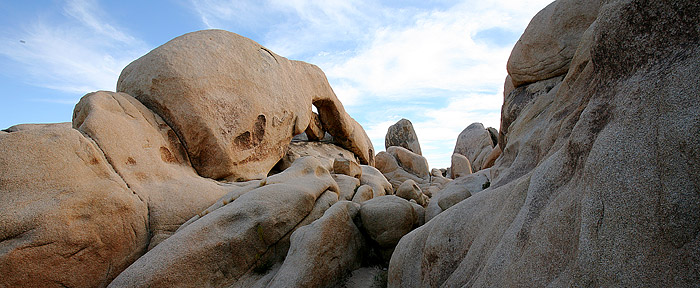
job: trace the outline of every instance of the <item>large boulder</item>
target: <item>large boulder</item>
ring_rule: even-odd
[[[362,203],[371,199],[374,197],[374,191],[372,187],[372,186],[366,184],[357,188],[356,192],[352,198],[352,202],[358,203]]]
[[[404,170],[420,178],[428,180],[430,179],[430,172],[428,163],[426,158],[418,154],[414,153],[407,149],[399,146],[394,146],[387,148],[386,152],[395,158],[398,165]]]
[[[284,172],[267,178],[263,186],[246,193],[231,202],[207,214],[183,228],[141,257],[115,279],[109,286],[114,287],[157,286],[221,287],[233,284],[246,273],[252,270],[262,269],[287,254],[287,249],[278,249],[277,244],[289,235],[314,211],[318,199],[331,194],[337,202],[338,187],[328,171],[313,157],[305,157],[296,161],[294,165]],[[324,209],[306,224],[320,217],[329,205],[323,204]]]
[[[392,185],[377,168],[370,166],[365,165],[361,165],[362,174],[360,180],[362,185],[367,185],[371,186],[374,192],[374,197],[377,197],[385,195],[389,195],[393,194],[393,189]]]
[[[362,203],[360,214],[362,222],[362,227],[369,236],[379,247],[382,255],[384,259],[389,260],[394,248],[401,238],[420,224],[420,215],[415,210],[409,201],[393,195],[387,195],[385,196],[377,197]]]
[[[114,170],[96,143],[64,123],[34,128],[0,135],[0,220],[0,287],[104,287],[122,271],[145,252],[149,241],[147,204],[135,194]]]
[[[397,196],[407,200],[414,200],[417,204],[422,205],[426,205],[426,196],[424,196],[420,187],[412,180],[407,180],[402,184],[400,185],[395,194]]]
[[[700,209],[699,172],[700,126],[700,86],[700,27],[696,24],[700,13],[700,3],[693,1],[662,1],[618,0],[603,6],[597,19],[583,35],[566,77],[548,92],[540,93],[526,104],[511,125],[503,153],[492,169],[496,172],[491,187],[457,204],[402,238],[395,251],[389,269],[389,286],[478,287],[609,286],[632,287],[659,286],[688,287],[700,282],[700,249]]]
[[[356,154],[363,163],[372,164],[374,155],[371,143],[360,125],[347,114],[330,87],[322,71],[317,66],[297,61],[291,61],[272,52],[251,40],[230,32],[219,30],[206,30],[186,34],[170,41],[129,64],[122,72],[117,83],[117,90],[132,95],[164,119],[173,129],[185,147],[192,164],[200,175],[215,179],[242,180],[263,178],[285,153],[285,149],[294,135],[304,132],[312,119],[311,104],[316,105],[323,128],[333,135],[341,145]]]
[[[172,129],[159,117],[134,98],[124,93],[118,93],[101,91],[85,95],[74,108],[73,127],[84,133],[98,145],[115,171],[139,197],[148,205],[149,219],[149,231],[152,236],[150,247],[155,246],[173,233],[185,220],[189,219],[215,202],[236,186],[224,184],[199,176],[191,166],[185,150]]]
[[[405,119],[401,119],[396,123],[390,126],[385,137],[385,150],[392,146],[399,146],[405,148],[418,155],[422,155],[422,153],[418,139],[412,124],[409,120]]]
[[[327,287],[338,282],[346,275],[360,267],[365,244],[361,231],[355,224],[355,218],[359,218],[360,205],[354,202],[340,201],[329,208],[323,216],[309,225],[297,229],[291,236],[291,246],[284,262],[267,287]]]
[[[348,201],[352,200],[357,190],[360,185],[360,180],[357,178],[342,174],[332,174],[333,179],[335,180],[339,187],[339,196],[340,200],[348,200]]]
[[[488,156],[495,144],[491,138],[491,133],[480,123],[472,123],[460,133],[457,139],[453,153],[460,154],[466,157],[471,164],[471,170],[474,172],[482,169],[483,160]]]
[[[457,153],[453,153],[451,157],[451,164],[450,171],[452,180],[453,179],[472,174],[472,168],[471,164],[469,160],[466,156]]]
[[[599,8],[604,1],[598,0],[559,0],[552,3],[535,15],[514,47],[506,66],[514,87],[547,79],[557,76],[566,74],[569,69],[569,64],[576,51],[583,33],[597,17]]]

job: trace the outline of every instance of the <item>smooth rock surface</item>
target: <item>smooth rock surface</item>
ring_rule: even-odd
[[[195,170],[191,167],[185,150],[175,134],[166,123],[134,98],[124,93],[100,91],[85,95],[75,107],[72,126],[88,136],[101,148],[114,170],[120,175],[134,193],[148,205],[149,218],[149,231],[152,236],[149,247],[151,248],[174,233],[182,223],[207,208],[236,186],[223,184],[198,176]]]
[[[374,196],[374,191],[372,187],[373,186],[367,185],[366,184],[359,187],[358,188],[352,199],[352,203],[353,202],[360,204],[373,198]]]
[[[418,216],[411,204],[406,200],[393,195],[388,195],[374,198],[362,204],[360,212],[363,227],[372,239],[380,246],[384,248],[390,248],[396,245],[403,236],[413,229],[414,225],[418,223]]]
[[[425,157],[412,152],[405,148],[397,146],[388,147],[386,152],[395,158],[398,165],[404,170],[420,178],[430,180],[430,172],[428,163]]]
[[[406,180],[396,191],[395,195],[402,198],[406,200],[414,200],[417,204],[422,205],[426,205],[423,198],[423,194],[420,187],[412,180]]]
[[[130,264],[146,251],[149,239],[147,206],[114,171],[98,146],[92,141],[66,124],[57,124],[20,130],[0,136],[0,223],[0,287],[96,287],[105,286]]]
[[[575,53],[583,33],[597,17],[599,8],[605,2],[598,0],[559,0],[552,3],[535,15],[514,47],[507,64],[507,68],[514,87],[566,74],[569,69],[569,64]]]
[[[160,116],[171,126],[185,147],[193,166],[201,176],[216,179],[243,180],[264,178],[271,169],[285,153],[285,149],[294,135],[304,132],[312,119],[312,102],[318,109],[322,126],[344,146],[358,155],[362,163],[373,164],[373,153],[370,142],[361,126],[347,114],[330,87],[322,71],[316,66],[302,62],[289,60],[273,53],[252,40],[233,33],[221,30],[203,30],[180,36],[153,50],[130,64],[122,71],[116,89],[134,96]]]
[[[356,178],[361,178],[362,170],[355,160],[351,160],[344,158],[339,157],[334,159],[333,168],[333,172],[337,174],[342,174],[350,176]]]
[[[451,157],[451,165],[450,169],[451,173],[451,178],[454,179],[471,174],[472,174],[472,166],[469,160],[463,154],[453,153]]]
[[[362,172],[361,181],[361,185],[370,185],[374,192],[374,197],[376,197],[393,194],[393,190],[392,186],[380,171],[375,168],[371,166],[364,165],[360,165]]]
[[[335,180],[339,187],[339,198],[342,200],[348,200],[348,201],[352,200],[354,195],[355,195],[356,191],[360,185],[360,180],[357,178],[342,174],[332,174],[333,179]]]

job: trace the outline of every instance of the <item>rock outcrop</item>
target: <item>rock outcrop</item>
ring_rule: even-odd
[[[330,87],[322,71],[316,66],[302,62],[289,60],[273,53],[250,39],[222,30],[206,30],[186,34],[170,41],[129,64],[121,73],[116,90],[132,95],[165,120],[181,140],[194,167],[200,175],[214,179],[243,180],[264,178],[285,153],[285,148],[294,135],[304,132],[313,120],[312,104],[317,105],[321,125],[344,147],[356,154],[364,164],[373,164],[373,148],[362,127],[347,114]]]
[[[86,94],[74,108],[73,127],[94,141],[105,155],[109,163],[117,173],[148,207],[149,215],[149,231],[152,236],[150,243],[151,248],[174,233],[183,221],[202,211],[229,191],[235,186],[218,183],[210,179],[200,177],[191,166],[184,148],[173,131],[163,120],[134,98],[126,94],[102,91]]]
[[[403,236],[420,224],[420,215],[409,201],[393,195],[387,195],[385,196],[377,197],[365,202],[361,204],[360,214],[362,222],[362,227],[372,240],[374,244],[378,245],[380,255],[386,262],[390,259],[396,245]]]
[[[300,228],[291,235],[291,246],[284,262],[275,276],[267,287],[328,287],[361,266],[366,243],[355,221],[359,222],[360,205],[352,202],[342,201],[331,206],[321,218],[306,226]]]
[[[306,217],[310,215],[318,199],[328,190],[333,192],[337,201],[338,186],[325,168],[313,157],[305,157],[296,161],[293,166],[281,173],[267,178],[263,186],[246,193],[221,208],[209,212],[198,220],[185,227],[137,260],[111,283],[110,287],[163,286],[208,286],[219,287],[232,284],[246,273],[255,269],[272,263],[288,253],[285,249],[278,249],[277,245],[286,235],[291,234]],[[306,219],[307,224],[316,219]]]
[[[156,285],[177,286],[237,285],[242,287],[271,282],[278,271],[287,271],[283,263],[290,246],[292,232],[320,218],[342,196],[344,200],[359,199],[363,201],[391,192],[391,186],[378,170],[358,163],[374,164],[372,145],[361,126],[346,113],[318,67],[285,59],[242,37],[222,30],[199,31],[176,38],[129,65],[119,78],[118,89],[133,94],[99,91],[85,95],[76,106],[71,123],[14,125],[0,133],[0,244],[0,287],[87,287]],[[357,256],[345,268],[331,271],[323,281],[334,282],[359,267]],[[311,142],[289,144],[293,135],[303,132]],[[318,263],[332,261],[330,254],[323,253]],[[370,240],[354,237],[360,248]],[[238,183],[214,179],[241,180],[260,178]],[[316,105],[321,115],[311,113],[311,105]],[[357,219],[359,208],[347,210]],[[279,170],[266,177],[276,162]],[[332,168],[355,177],[331,173]],[[357,189],[361,183],[373,185]],[[355,190],[364,192],[356,198]]]
[[[0,222],[0,287],[104,287],[122,271],[146,251],[149,242],[147,204],[129,189],[128,185],[113,169],[96,143],[68,125],[56,124],[33,128],[0,135]]]
[[[596,18],[601,5],[604,1],[596,0],[592,1],[582,0],[568,0],[566,1],[555,1],[535,15],[515,46],[508,60],[507,67],[510,78],[515,87],[566,74],[569,70],[569,65],[576,51],[584,32]]]
[[[700,3],[692,1],[655,1],[629,0],[609,1],[600,8],[588,2],[558,0],[539,15],[549,13],[551,19],[593,15],[593,24],[568,26],[569,21],[540,23],[537,16],[530,25],[548,31],[536,46],[548,50],[538,55],[557,55],[562,47],[545,44],[559,41],[562,31],[572,28],[581,41],[565,44],[576,48],[564,77],[553,75],[535,77],[529,85],[520,84],[510,69],[516,87],[505,98],[503,117],[509,118],[507,126],[501,126],[503,152],[492,168],[493,179],[490,187],[456,204],[401,239],[392,257],[389,269],[389,287],[426,286],[434,287],[595,286],[639,287],[644,286],[692,286],[699,282],[700,209],[698,157],[700,124],[699,86],[700,56]],[[522,45],[516,45],[513,55],[523,55]]]
[[[409,119],[401,119],[396,123],[390,126],[385,137],[385,150],[392,146],[397,146],[402,147],[409,150],[415,154],[422,155],[422,153],[418,139],[412,124]]]
[[[471,164],[471,169],[473,172],[481,170],[485,159],[491,152],[496,143],[494,143],[491,137],[491,132],[480,123],[472,123],[460,133],[457,139],[453,153],[465,156]]]

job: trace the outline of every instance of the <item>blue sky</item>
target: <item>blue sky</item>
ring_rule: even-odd
[[[84,94],[98,90],[114,90],[118,76],[124,66],[156,47],[184,33],[211,28],[225,29],[253,39],[282,56],[315,64],[322,68],[334,90],[350,114],[363,125],[378,151],[384,150],[384,136],[388,127],[403,117],[413,121],[424,154],[433,168],[447,167],[459,132],[474,121],[498,128],[506,62],[512,48],[532,17],[551,0],[471,0],[455,1],[439,0],[375,1],[353,0],[259,0],[255,1],[233,0],[111,1],[82,0],[20,1],[0,0],[0,130],[19,123],[67,122],[71,120],[73,107]]]

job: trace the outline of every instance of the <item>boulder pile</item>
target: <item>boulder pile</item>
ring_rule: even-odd
[[[700,3],[694,1],[611,0],[607,1],[557,0],[538,12],[515,46],[508,61],[499,131],[474,122],[458,135],[449,169],[430,169],[410,120],[402,119],[386,131],[385,151],[376,152],[364,129],[346,112],[318,66],[289,60],[242,36],[222,30],[203,30],[178,37],[129,64],[118,79],[117,92],[99,91],[86,94],[75,107],[71,123],[15,125],[0,133],[0,287],[561,287],[644,287],[651,286],[692,287],[700,283],[700,118]]]
[[[691,287],[700,283],[700,185],[700,153],[700,85],[700,4],[696,1],[659,1],[629,0],[599,1],[557,0],[536,15],[515,46],[509,59],[498,144],[502,152],[490,169],[490,184],[483,189],[469,183],[447,187],[438,204],[446,210],[401,239],[390,260],[388,287],[645,287],[650,286]]]

